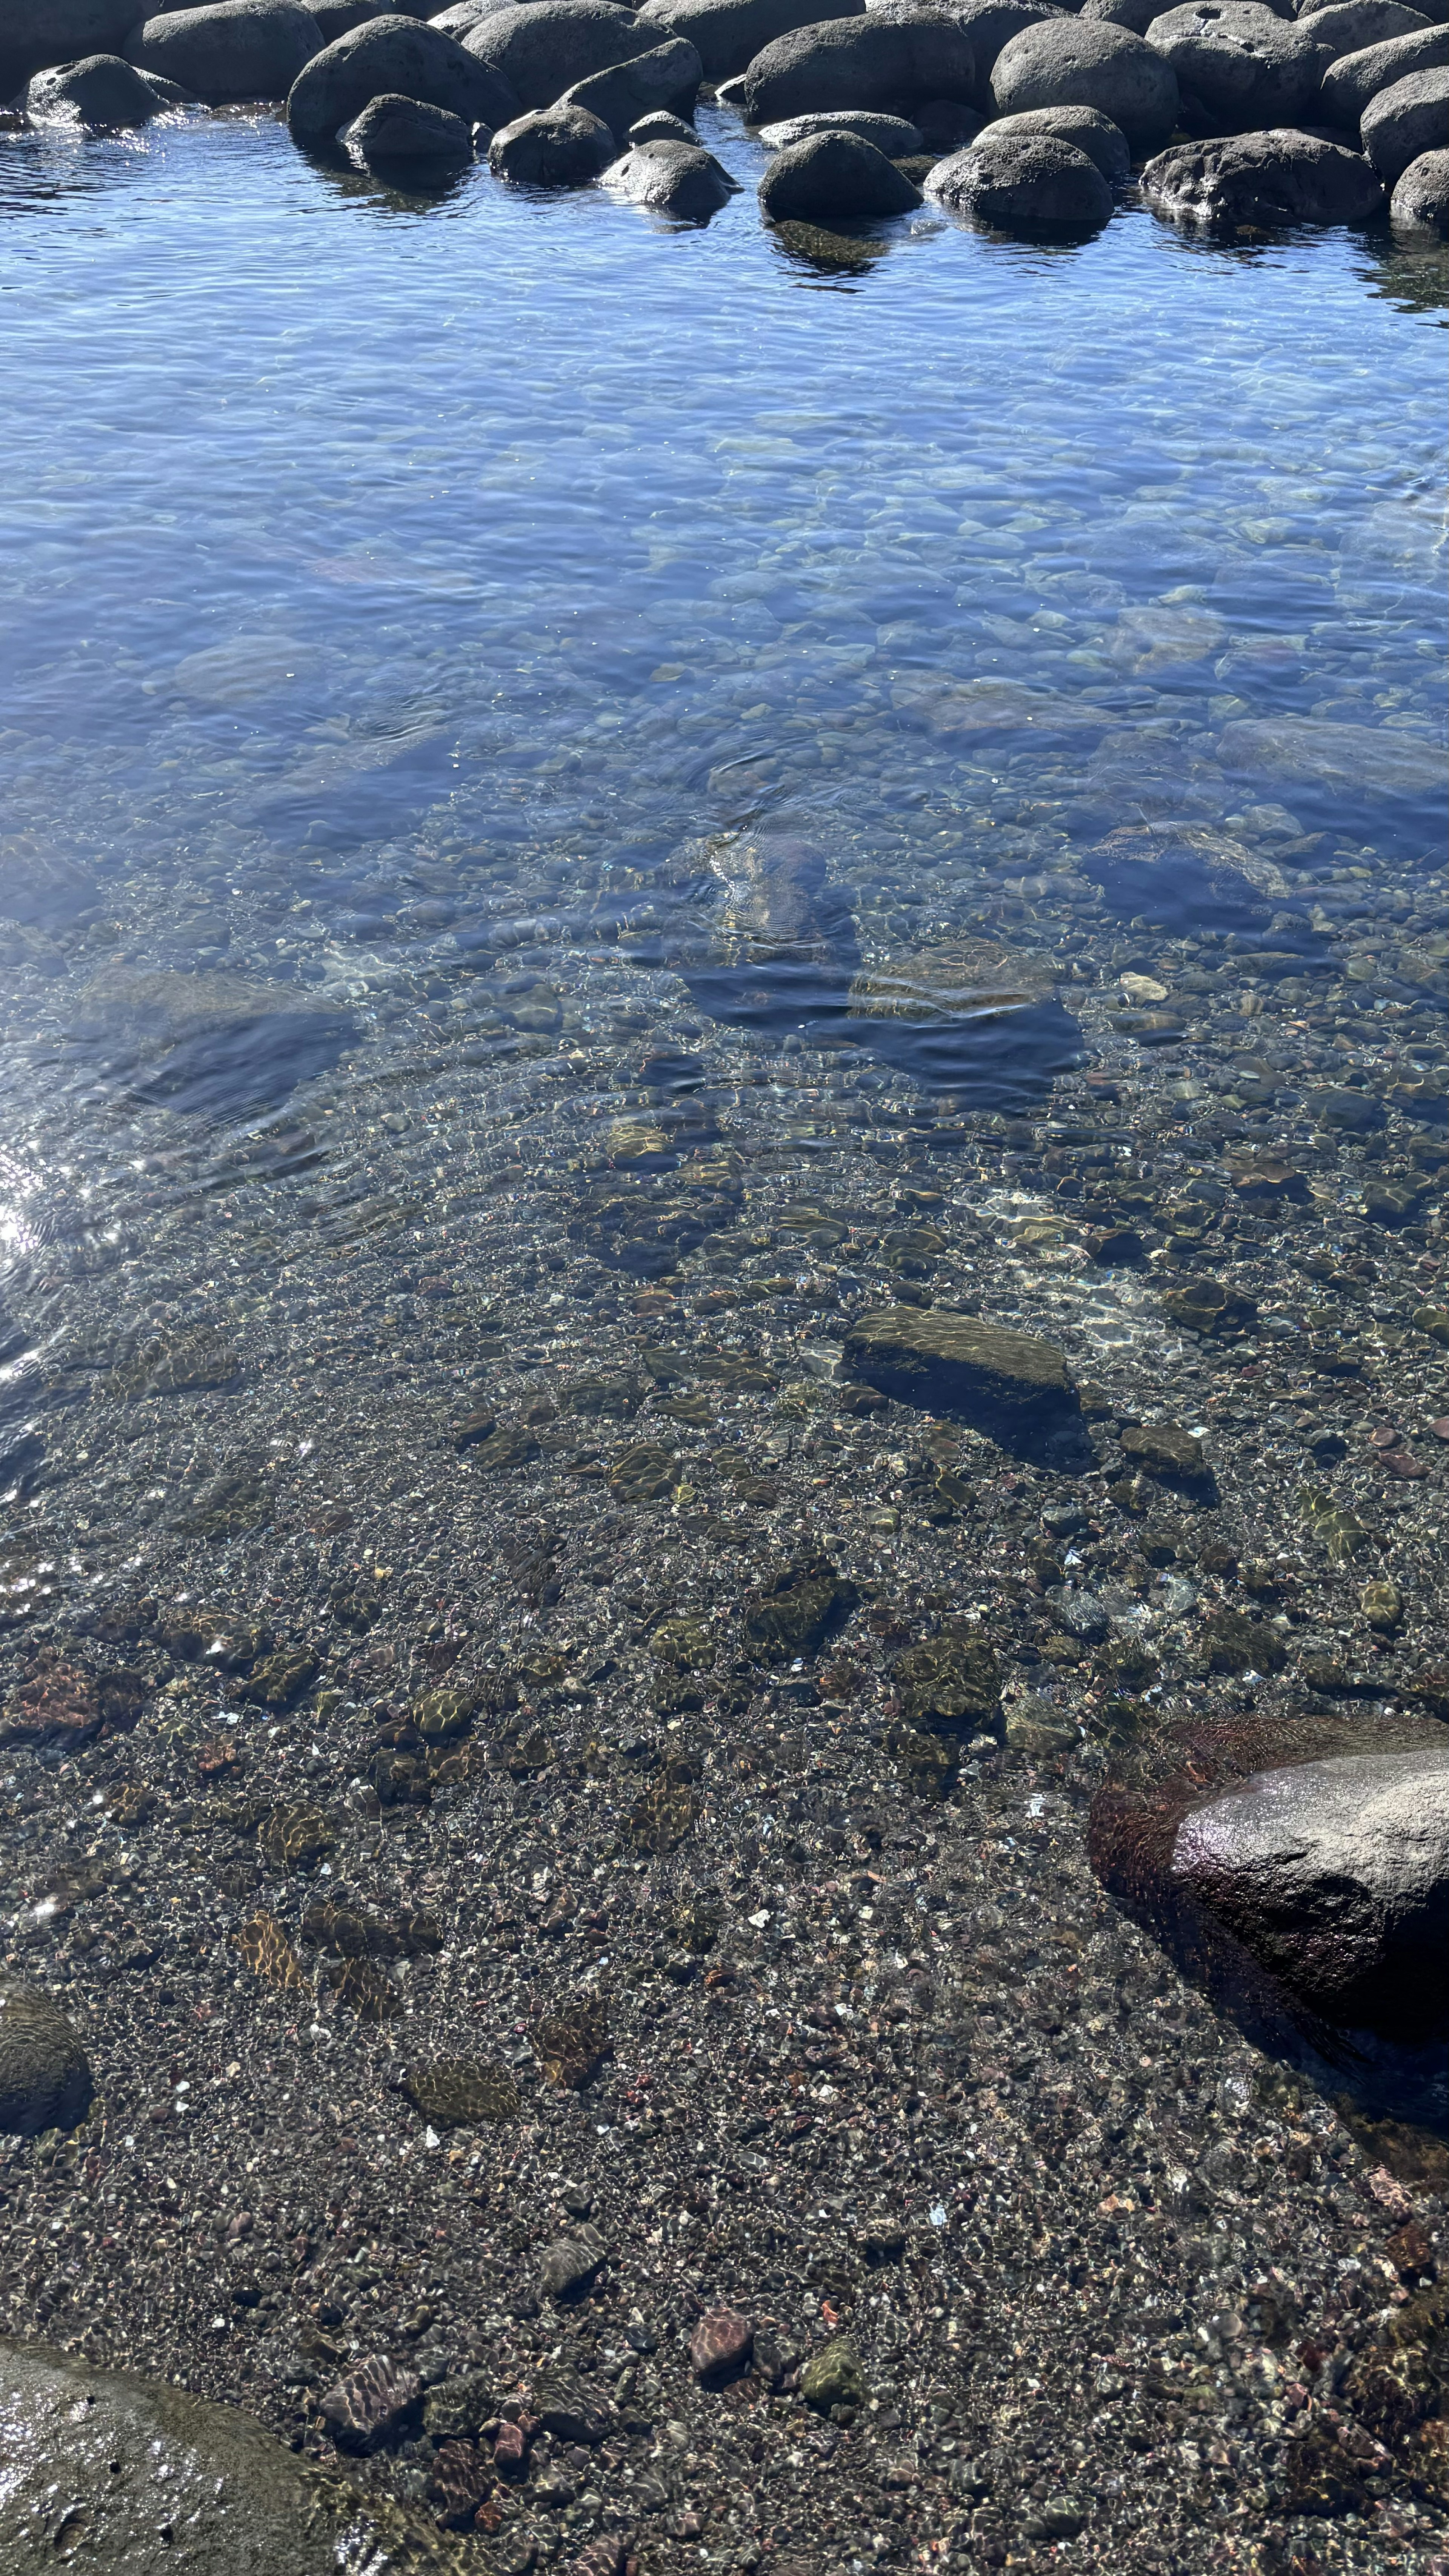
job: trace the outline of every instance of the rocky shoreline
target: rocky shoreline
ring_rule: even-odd
[[[134,19],[132,0],[10,0],[0,28],[0,95],[15,95],[3,125],[94,134],[131,130],[192,107],[280,102],[299,148],[348,159],[401,187],[450,186],[478,155],[501,181],[538,188],[597,184],[679,223],[708,223],[740,185],[692,128],[701,96],[737,109],[775,152],[758,192],[766,220],[825,226],[903,216],[929,203],[989,230],[1082,238],[1109,221],[1135,168],[1145,203],[1166,220],[1239,240],[1302,224],[1392,224],[1410,238],[1449,234],[1449,35],[1440,0],[1306,0],[1197,0],[1160,12],[1146,0],[1085,0],[1076,12],[1045,0],[833,0],[823,19],[811,0],[464,0],[429,18],[419,3],[383,11],[370,0],[214,0]]]

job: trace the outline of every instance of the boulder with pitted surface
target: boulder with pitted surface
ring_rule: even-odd
[[[1003,133],[999,126],[987,128],[975,144],[935,165],[926,178],[926,192],[934,202],[983,226],[1015,233],[1078,233],[1099,228],[1113,211],[1111,190],[1095,162],[1075,146],[1050,133]]]
[[[649,142],[627,152],[603,173],[603,184],[624,200],[683,222],[701,222],[720,210],[739,187],[713,155],[700,146],[667,141]]]
[[[561,101],[556,107],[531,112],[494,133],[488,151],[489,166],[495,175],[516,184],[553,187],[586,184],[600,175],[616,157],[616,141],[610,126],[580,106]]]
[[[23,104],[32,125],[70,127],[93,135],[142,127],[167,108],[186,105],[190,94],[157,75],[144,73],[116,55],[95,55],[39,72],[28,83]]]
[[[1270,230],[1298,224],[1361,224],[1384,212],[1383,189],[1361,155],[1301,130],[1271,130],[1173,146],[1149,162],[1140,177],[1144,197],[1154,211],[1174,222],[1207,230]]]
[[[1179,85],[1172,67],[1160,52],[1127,30],[1107,23],[1070,19],[1028,27],[1006,44],[993,67],[990,95],[1001,115],[1037,108],[1071,105],[1093,107],[1123,130],[1134,150],[1151,150],[1171,133],[1179,116]]]
[[[693,42],[703,62],[704,77],[714,84],[743,73],[755,55],[784,34],[824,20],[858,18],[865,14],[865,0],[644,0],[636,16],[641,30],[669,32]]]
[[[1311,115],[1332,51],[1301,24],[1287,24],[1258,0],[1192,0],[1152,20],[1146,42],[1173,67],[1183,96],[1204,108],[1217,132],[1293,125]]]
[[[1449,149],[1441,149],[1421,154],[1403,173],[1395,185],[1390,208],[1391,220],[1396,231],[1444,239],[1449,238]]]
[[[765,214],[775,220],[827,221],[833,218],[867,218],[899,215],[920,206],[921,193],[884,153],[858,135],[838,131],[816,133],[780,149],[759,184],[760,203]]]
[[[316,54],[296,80],[287,98],[287,120],[293,139],[303,147],[324,148],[378,95],[401,95],[436,106],[491,131],[521,114],[522,102],[507,80],[437,28],[397,15],[385,15],[363,23]]]
[[[323,34],[311,12],[293,0],[213,0],[213,5],[172,10],[146,19],[127,36],[125,56],[141,70],[157,73],[211,106],[285,98],[304,66],[323,49]]]
[[[926,99],[972,97],[975,86],[975,60],[968,37],[955,20],[934,9],[894,4],[858,19],[831,21],[798,29],[765,47],[751,62],[744,77],[742,105],[747,122],[759,126],[802,114],[838,108],[859,108],[909,116],[914,105]]]
[[[1359,127],[1363,148],[1380,180],[1391,190],[1412,162],[1428,151],[1442,148],[1449,125],[1449,66],[1411,72],[1374,96],[1362,116]]]

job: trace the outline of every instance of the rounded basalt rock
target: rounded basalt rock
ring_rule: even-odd
[[[767,46],[748,64],[741,101],[747,123],[762,126],[801,114],[836,108],[859,108],[909,116],[916,101],[943,96],[973,97],[976,86],[975,56],[964,28],[937,10],[904,6],[871,12],[863,18],[805,26]]]
[[[1449,149],[1442,148],[1421,154],[1401,175],[1395,186],[1390,207],[1391,220],[1396,231],[1449,239]]]
[[[697,144],[697,136],[688,121],[670,112],[657,111],[639,119],[629,127],[626,139],[629,145],[636,147],[649,142],[670,141],[693,147]]]
[[[1325,71],[1318,103],[1318,121],[1358,139],[1362,115],[1378,94],[1412,73],[1449,66],[1449,26],[1433,25],[1422,31],[1339,56]]]
[[[53,2127],[71,2128],[86,2116],[93,2098],[92,2076],[85,2051],[68,2019],[44,1992],[18,1979],[0,1978],[0,2134],[31,2136]]]
[[[1432,24],[1428,16],[1398,0],[1322,0],[1322,5],[1303,10],[1297,24],[1317,42],[1329,48],[1334,59],[1429,30]]]
[[[948,154],[963,148],[982,130],[984,120],[973,107],[961,101],[943,99],[923,102],[915,111],[915,122],[920,131],[923,150],[936,155]]]
[[[466,166],[473,158],[473,128],[451,112],[393,93],[374,98],[341,136],[343,147],[354,159],[373,169],[398,168],[453,170]]]
[[[323,49],[322,31],[309,11],[292,0],[212,0],[212,5],[173,10],[144,20],[127,39],[124,53],[140,70],[155,72],[211,106],[285,98],[304,66]]]
[[[138,18],[137,0],[0,0],[0,102],[15,98],[35,72],[99,54],[121,52]]]
[[[944,1308],[901,1306],[865,1312],[854,1322],[843,1346],[849,1372],[883,1393],[921,1408],[958,1415],[1004,1446],[1028,1454],[1090,1452],[1082,1432],[1079,1401],[1060,1348],[1038,1336],[1018,1333],[986,1320]],[[1101,178],[1088,162],[1094,181]]]
[[[1442,148],[1449,125],[1449,66],[1415,71],[1375,95],[1361,117],[1360,130],[1363,148],[1384,186],[1392,188],[1411,164],[1426,152]]]
[[[1162,54],[1126,29],[1105,23],[1071,20],[1028,28],[1005,45],[992,70],[991,96],[999,115],[1035,108],[1074,105],[1092,107],[1117,124],[1135,150],[1149,150],[1166,139],[1178,121],[1180,98],[1177,77]]]
[[[23,105],[32,124],[77,127],[96,134],[140,128],[170,105],[185,103],[186,93],[155,75],[149,77],[117,55],[94,55],[38,73],[28,84]]]
[[[444,109],[490,132],[520,115],[523,104],[509,83],[437,28],[395,14],[367,21],[316,54],[298,77],[287,97],[287,122],[294,141],[305,148],[327,148],[340,130],[353,122],[376,95],[400,95]]]
[[[762,129],[757,139],[772,151],[779,151],[826,133],[844,133],[857,136],[893,161],[926,150],[926,138],[920,127],[908,120],[863,110],[827,110],[789,119]]]
[[[427,0],[310,0],[313,14],[323,35],[324,44],[328,44],[370,20],[387,14],[411,16],[420,19],[431,18],[432,13]]]
[[[0,2402],[5,2430],[5,2476],[0,2489],[0,2565],[17,2576],[73,2555],[59,2541],[78,2541],[78,2563],[100,2570],[153,2569],[173,2559],[183,2576],[336,2576],[339,2569],[387,2568],[395,2576],[462,2576],[477,2563],[470,2544],[453,2543],[423,2512],[314,2466],[288,2449],[249,2414],[192,2396],[175,2385],[89,2365],[44,2345],[0,2340]]]
[[[702,77],[702,64],[697,50],[684,39],[672,37],[627,61],[594,74],[574,84],[557,103],[581,107],[602,121],[615,136],[626,136],[640,116],[665,110],[685,118],[693,116]]]
[[[968,37],[975,61],[976,88],[962,94],[974,104],[990,105],[990,81],[995,62],[1006,44],[1029,27],[1063,23],[1077,13],[1057,5],[1057,0],[960,0],[951,12]]]
[[[693,42],[701,55],[705,78],[716,84],[743,73],[756,54],[778,38],[800,28],[832,19],[860,18],[865,14],[865,0],[644,0],[636,16],[639,27],[664,28]]]
[[[982,128],[970,147],[975,150],[1001,139],[1051,137],[1086,155],[1111,188],[1125,184],[1131,173],[1131,153],[1124,133],[1108,118],[1093,109],[1069,106],[1025,111],[995,120]]]
[[[1146,40],[1173,68],[1183,93],[1199,103],[1219,129],[1292,125],[1310,114],[1333,52],[1299,24],[1288,25],[1258,0],[1193,0],[1152,20]]]
[[[1383,213],[1383,190],[1364,158],[1301,130],[1281,129],[1171,147],[1149,163],[1140,176],[1144,197],[1155,212],[1171,221],[1208,230],[1265,231],[1298,224],[1361,224]]]
[[[763,213],[778,220],[812,220],[889,217],[909,212],[921,205],[921,193],[885,154],[859,136],[837,131],[812,135],[779,151],[759,183],[759,196]]]
[[[651,142],[629,151],[603,173],[603,184],[629,202],[683,221],[703,221],[723,207],[739,187],[713,155],[701,146],[664,142]]]
[[[533,111],[495,133],[488,149],[489,166],[495,175],[513,183],[550,187],[586,184],[597,178],[615,157],[615,138],[609,126],[580,106],[561,103],[553,108]]]
[[[479,20],[463,40],[465,51],[511,85],[526,110],[547,108],[579,83],[625,63],[644,51],[634,14],[608,0],[517,0]],[[643,99],[641,106],[663,102]]]

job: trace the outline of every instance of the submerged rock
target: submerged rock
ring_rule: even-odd
[[[450,111],[396,94],[386,94],[373,99],[341,136],[343,147],[357,160],[373,168],[395,166],[452,170],[468,165],[473,157],[472,127]]]
[[[72,2127],[85,2117],[94,2094],[90,2069],[82,2044],[64,2013],[41,1990],[9,1977],[0,1980],[0,2134],[31,2136],[52,2127]]]
[[[766,215],[779,218],[882,217],[906,213],[921,205],[921,193],[885,153],[859,135],[834,130],[816,133],[782,147],[759,182],[760,203]]]
[[[858,1377],[901,1400],[934,1410],[957,1413],[1008,1448],[1087,1451],[1078,1399],[1061,1350],[1045,1340],[947,1309],[904,1306],[867,1312],[855,1322],[843,1345],[846,1362]]]
[[[726,204],[739,187],[713,155],[701,147],[666,140],[647,143],[628,152],[603,173],[603,184],[631,203],[686,221],[703,221]]]
[[[1078,233],[1105,224],[1112,212],[1112,192],[1092,158],[1054,134],[1002,132],[1016,120],[1002,120],[960,153],[934,167],[927,179],[927,194],[936,202],[975,221],[1003,231]]]
[[[491,131],[517,117],[524,105],[510,82],[439,29],[393,13],[370,19],[314,54],[287,94],[287,122],[294,141],[305,147],[324,148],[379,95],[401,95],[444,109]]]
[[[1141,180],[1144,196],[1157,212],[1176,222],[1225,229],[1273,229],[1298,223],[1349,224],[1364,223],[1383,211],[1383,192],[1373,172],[1360,156],[1310,133],[1283,128],[1173,146],[1148,163]],[[1227,737],[1267,736],[1275,730],[1272,721],[1229,725],[1219,746],[1223,767],[1239,765]],[[1313,729],[1332,734],[1343,729],[1322,725]]]
[[[25,94],[25,110],[33,125],[68,125],[94,134],[142,127],[167,107],[185,103],[188,92],[154,74],[148,75],[116,55],[96,54],[43,71],[31,79]]]
[[[608,124],[579,104],[563,103],[530,113],[495,132],[489,147],[489,165],[495,175],[515,183],[548,186],[584,185],[599,175],[615,156],[615,137]]]

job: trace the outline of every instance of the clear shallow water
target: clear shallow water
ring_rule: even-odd
[[[156,1102],[210,1123],[330,1064],[339,1046],[304,1010],[310,994],[343,1010],[354,1066],[444,1034],[517,1057],[519,1012],[498,1027],[499,979],[549,976],[536,1035],[638,997],[642,1028],[688,1000],[670,970],[708,953],[699,846],[719,831],[774,822],[824,851],[866,961],[987,927],[1028,938],[1044,897],[1052,947],[1091,959],[1103,911],[1087,854],[1115,827],[1151,823],[1228,836],[1273,906],[1274,868],[1347,861],[1421,870],[1436,850],[1438,793],[1424,776],[1439,717],[1440,264],[1342,234],[1235,251],[1190,242],[1132,210],[1086,247],[1046,250],[976,237],[929,213],[831,247],[762,230],[751,184],[763,158],[728,118],[705,126],[747,188],[706,231],[666,229],[596,192],[530,199],[476,174],[434,203],[308,164],[272,120],[200,119],[113,144],[7,139],[0,165],[7,429],[0,586],[6,778],[0,910],[22,916],[6,947],[17,1243],[59,1218],[61,1145],[113,1114],[115,1068],[161,1062]],[[157,968],[303,986],[236,1068],[205,1013],[85,999],[94,978]],[[1174,871],[1140,916],[1141,883],[1107,887],[1116,917],[1211,930],[1226,882],[1198,866]],[[1315,777],[1233,730],[1274,719],[1355,745],[1347,776]]]

